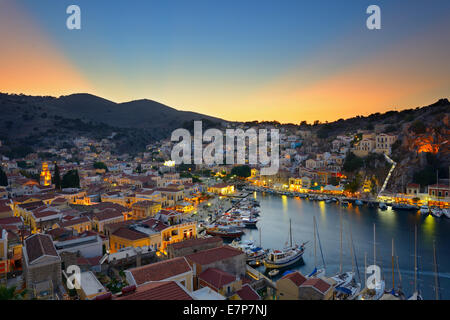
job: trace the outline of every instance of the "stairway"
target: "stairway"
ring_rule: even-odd
[[[384,193],[384,191],[391,176],[391,175],[395,168],[397,164],[397,163],[390,158],[387,154],[384,154],[385,158],[388,162],[392,164],[392,166],[388,173],[388,174],[378,194],[378,198],[380,196],[383,191]]]

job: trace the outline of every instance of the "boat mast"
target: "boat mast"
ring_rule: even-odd
[[[364,270],[365,280],[364,285],[367,286],[367,252],[365,252],[364,257],[365,255],[364,262]]]
[[[376,265],[376,227],[374,222],[373,227],[373,231],[374,247],[374,265]]]
[[[439,295],[440,291],[439,287],[438,270],[437,266],[436,251],[435,240],[433,240],[433,248],[434,260],[435,278],[435,288],[436,300],[439,300]]]
[[[417,292],[417,225],[415,225],[415,245],[414,262],[414,292]]]
[[[343,266],[342,247],[342,211],[340,214],[340,271],[341,275],[343,271]]]
[[[316,223],[315,216],[313,216],[314,226],[314,261],[315,267],[317,267],[316,250]]]
[[[292,247],[292,238],[291,223],[291,219],[288,221],[290,222],[289,226],[290,240],[290,247]]]
[[[394,238],[392,238],[392,287],[394,292],[395,287],[395,283],[394,268]]]
[[[399,266],[399,259],[397,255],[396,257],[397,267],[399,279],[399,286],[398,286],[401,291],[402,288],[402,280],[400,271]]]

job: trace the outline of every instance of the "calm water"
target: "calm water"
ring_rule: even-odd
[[[430,215],[425,217],[418,213],[388,210],[382,211],[377,208],[359,207],[354,205],[344,208],[335,203],[327,204],[323,201],[312,201],[304,199],[260,193],[254,193],[253,197],[260,201],[261,211],[258,226],[261,230],[262,247],[267,248],[282,248],[289,240],[289,218],[292,222],[293,241],[297,243],[309,241],[303,259],[304,263],[290,267],[289,270],[298,270],[307,275],[314,269],[314,241],[313,217],[315,214],[326,267],[327,275],[332,275],[339,271],[340,259],[340,216],[342,212],[343,236],[343,271],[351,271],[352,263],[349,237],[351,228],[356,257],[361,277],[364,283],[364,257],[366,252],[368,265],[373,263],[373,224],[376,224],[377,263],[381,268],[386,281],[386,288],[392,288],[392,265],[391,260],[392,238],[394,238],[396,255],[399,261],[402,288],[409,298],[414,288],[414,227],[417,223],[418,239],[419,286],[425,299],[435,299],[434,286],[433,239],[436,243],[441,299],[450,299],[450,220],[445,217],[438,219]],[[241,238],[254,240],[259,244],[259,229],[246,229],[246,234]],[[398,270],[395,263],[395,275],[396,287],[399,282]],[[321,265],[320,250],[317,246],[317,262]],[[264,271],[264,267],[260,267],[259,271]]]

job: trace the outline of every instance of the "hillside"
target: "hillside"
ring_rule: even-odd
[[[148,143],[168,136],[174,129],[185,126],[188,121],[204,119],[214,123],[222,123],[223,120],[209,116],[187,111],[181,111],[151,100],[139,100],[122,103],[117,103],[89,94],[74,94],[57,98],[44,96],[8,95],[0,93],[0,111],[2,115],[0,123],[0,141],[12,150],[6,150],[7,154],[19,156],[34,146],[42,147],[70,141],[74,137],[82,135],[98,138],[104,138],[116,131],[117,135],[118,152],[132,152],[140,150]]]

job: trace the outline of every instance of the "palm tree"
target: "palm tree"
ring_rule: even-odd
[[[13,287],[8,288],[5,286],[0,286],[0,300],[23,300],[25,295],[26,295],[26,289],[19,293],[20,292],[16,291],[16,286],[11,286]]]

